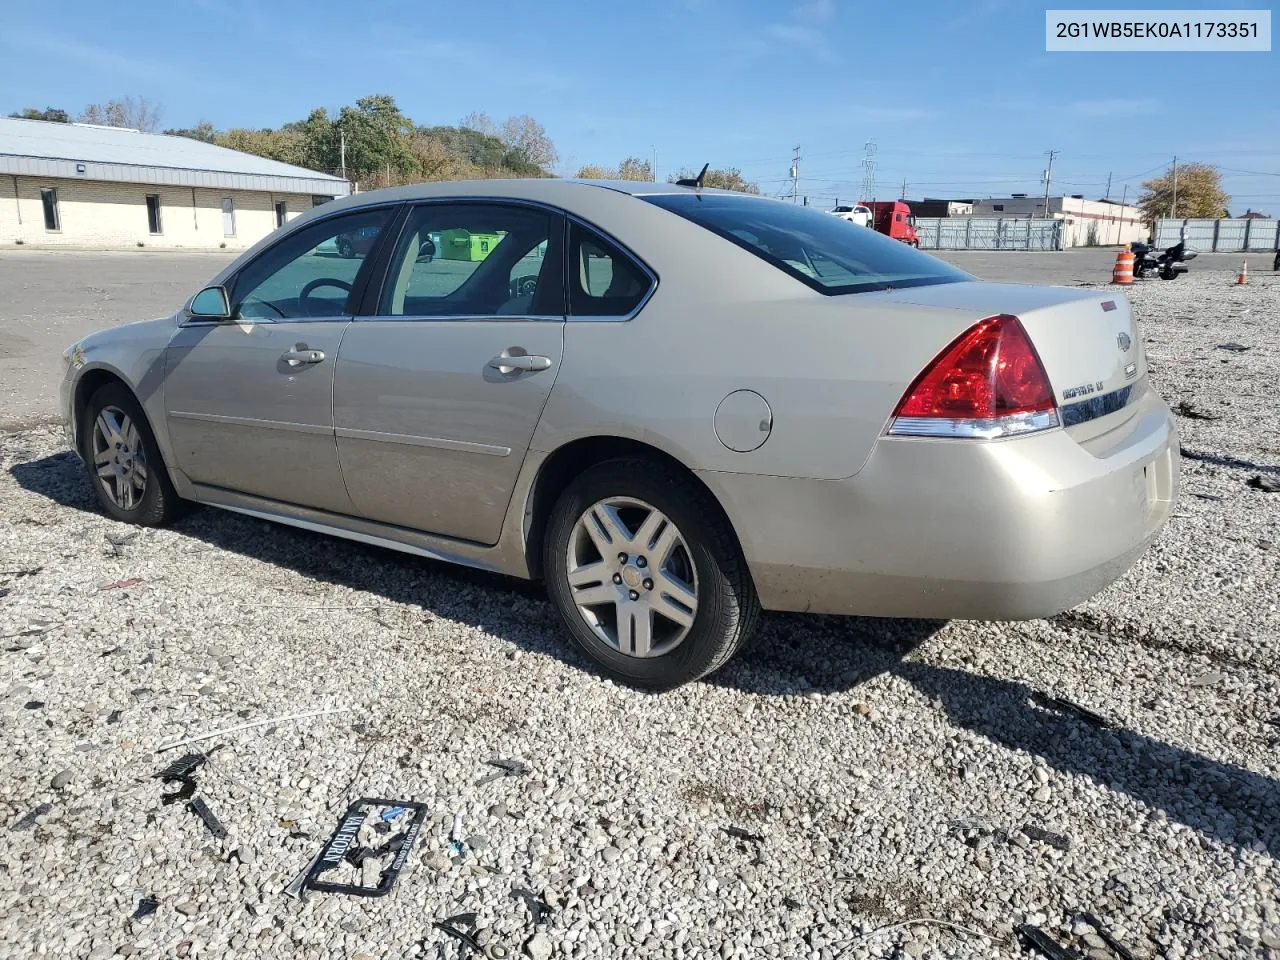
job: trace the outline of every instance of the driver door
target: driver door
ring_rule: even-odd
[[[337,241],[360,231],[378,237],[394,215],[394,208],[380,208],[329,218],[290,234],[248,263],[227,283],[233,319],[229,321],[188,320],[179,326],[167,349],[164,404],[175,464],[192,482],[297,505],[346,514],[354,512],[338,465],[332,411],[332,387],[339,346],[377,254],[377,239],[355,251]]]

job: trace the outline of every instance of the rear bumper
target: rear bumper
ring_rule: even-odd
[[[1147,392],[1126,424],[1082,446],[1063,429],[997,442],[882,438],[858,476],[842,481],[811,481],[722,473],[699,474],[722,502],[738,533],[763,605],[768,609],[873,616],[955,619],[1029,619],[1056,614],[1085,600],[1121,576],[1164,526],[1176,498],[1179,468],[1176,428],[1168,408],[1154,392]]]

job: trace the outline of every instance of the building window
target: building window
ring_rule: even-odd
[[[60,220],[56,188],[41,188],[41,197],[45,225],[45,229],[49,231],[60,231]]]
[[[283,201],[274,203],[277,228],[284,226],[287,218],[287,203]]]
[[[235,237],[235,217],[234,204],[232,198],[223,198],[221,202],[222,218],[223,222],[224,236],[229,237]]]
[[[157,235],[162,233],[161,215],[161,207],[159,195],[146,195],[146,201],[149,230],[151,234]]]

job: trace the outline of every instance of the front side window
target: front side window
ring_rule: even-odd
[[[416,207],[408,219],[389,264],[378,315],[430,318],[511,316],[562,317],[565,313],[561,263],[563,221],[559,215],[537,208],[499,204],[467,203],[435,203]]]
[[[45,229],[49,231],[60,231],[60,220],[56,188],[42,188],[40,192],[44,217]]]
[[[362,273],[366,266],[372,269],[372,258],[345,256],[339,251],[339,240],[345,236],[360,235],[366,239],[370,250],[390,219],[391,210],[384,208],[358,212],[321,221],[286,237],[247,265],[236,277],[232,288],[233,315],[249,320],[289,320],[347,315],[353,311],[348,305],[348,297],[364,280]]]
[[[162,234],[160,199],[159,195],[146,195],[146,201],[149,230],[150,234]]]
[[[630,315],[644,300],[653,285],[652,277],[631,257],[602,235],[578,223],[573,223],[570,233],[570,314],[579,317],[618,317]]]
[[[697,224],[752,253],[823,294],[833,295],[965,281],[972,277],[927,254],[872,230],[849,230],[846,223],[811,209],[763,197],[690,193],[644,196],[645,200]]]

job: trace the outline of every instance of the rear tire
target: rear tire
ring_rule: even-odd
[[[161,526],[179,517],[187,505],[176,495],[161,453],[143,410],[133,394],[120,383],[108,383],[94,392],[85,408],[79,434],[82,455],[90,484],[102,510],[115,520],[145,526]]]
[[[554,506],[544,541],[543,563],[549,596],[577,645],[607,673],[627,684],[663,690],[696,680],[720,668],[744,646],[757,625],[760,608],[750,575],[730,525],[706,491],[677,470],[643,459],[618,459],[591,466],[571,482]],[[591,518],[606,516],[615,524],[612,537]],[[589,574],[600,563],[597,580]],[[642,614],[649,626],[640,627]]]

